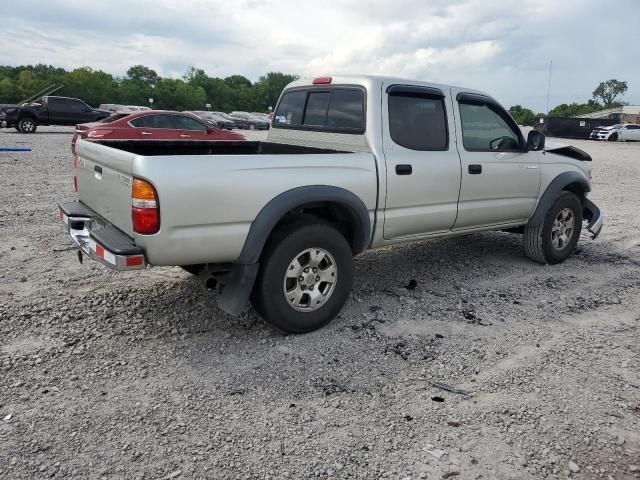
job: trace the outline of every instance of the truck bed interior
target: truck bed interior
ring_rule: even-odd
[[[95,142],[109,147],[144,156],[179,155],[241,155],[264,154],[319,154],[348,153],[352,152],[277,143],[258,141],[184,141],[162,140],[147,141],[133,140],[114,141]]]

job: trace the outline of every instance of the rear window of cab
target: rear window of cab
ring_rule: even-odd
[[[352,134],[362,134],[365,130],[365,96],[363,88],[353,87],[332,87],[328,88],[315,88],[290,90],[284,93],[279,103],[272,121],[272,128],[282,128]]]

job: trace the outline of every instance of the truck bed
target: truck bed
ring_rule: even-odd
[[[311,185],[337,187],[353,193],[364,202],[373,224],[378,195],[378,173],[374,154],[365,152],[350,152],[278,143],[251,141],[114,141],[94,142],[79,140],[76,147],[79,157],[77,171],[79,200],[103,219],[133,239],[136,245],[143,248],[150,263],[156,265],[187,265],[201,263],[233,262],[239,255],[252,222],[265,206],[283,192]],[[134,233],[131,217],[131,183],[134,176],[149,181],[157,191],[160,215],[160,231],[152,236]]]
[[[264,154],[282,155],[287,154],[317,154],[350,153],[345,151],[261,141],[202,141],[156,140],[149,141],[131,140],[106,140],[94,142],[120,150],[139,155],[149,156],[168,155],[241,155]]]

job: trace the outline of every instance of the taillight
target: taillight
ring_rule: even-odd
[[[138,178],[134,178],[132,185],[132,220],[134,232],[141,234],[154,234],[158,232],[160,227],[159,208],[157,194],[154,187],[148,182]]]

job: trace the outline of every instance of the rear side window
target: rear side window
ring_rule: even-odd
[[[395,143],[409,149],[421,151],[433,151],[446,150],[448,146],[447,124],[443,98],[430,98],[408,94],[398,95],[390,94],[388,98],[390,136]]]
[[[365,127],[365,100],[364,91],[359,88],[325,88],[319,89],[313,88],[306,90],[296,90],[285,92],[277,108],[272,125],[276,128],[288,128],[317,131],[323,131],[358,134],[364,133]]]
[[[170,115],[149,115],[141,117],[135,119],[130,122],[134,127],[143,128],[151,128],[170,129],[174,128],[173,125],[172,119]]]

